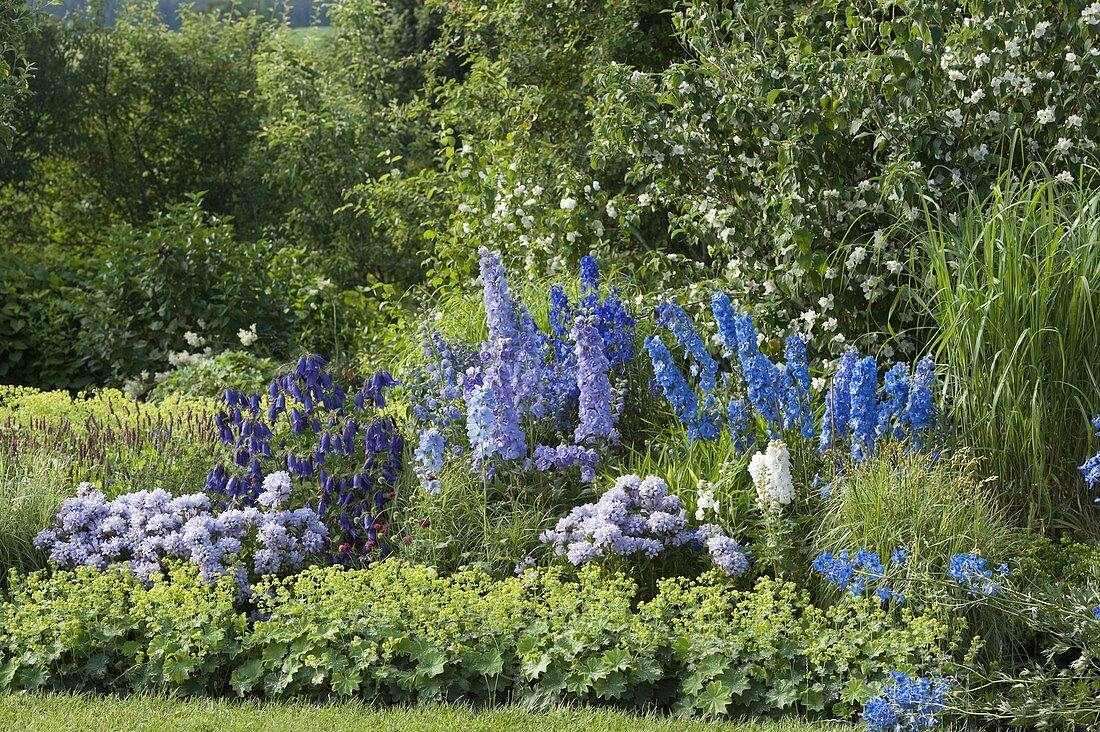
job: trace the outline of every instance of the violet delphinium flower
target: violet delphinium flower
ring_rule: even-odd
[[[783,401],[783,425],[785,430],[798,429],[804,438],[813,439],[815,432],[810,397],[811,382],[809,373],[808,360],[804,339],[799,335],[793,334],[786,339],[784,355],[786,360],[784,372],[785,395]]]
[[[577,382],[579,394],[579,422],[574,432],[574,438],[579,444],[592,437],[616,442],[618,436],[614,426],[615,416],[612,410],[612,397],[608,363],[603,350],[603,343],[596,326],[596,319],[591,316],[577,317],[572,333],[575,344],[577,367]]]

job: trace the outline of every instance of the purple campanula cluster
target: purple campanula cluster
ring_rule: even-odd
[[[611,556],[654,558],[669,549],[705,545],[714,563],[731,575],[739,575],[748,570],[748,558],[742,548],[726,536],[719,527],[708,525],[697,531],[688,528],[687,514],[678,497],[670,494],[666,483],[653,475],[643,479],[636,475],[627,475],[619,478],[612,489],[603,494],[597,502],[576,507],[551,530],[544,532],[539,539],[544,543],[553,544],[555,556],[563,556],[575,566]]]
[[[205,582],[210,582],[241,569],[256,576],[299,568],[309,557],[324,550],[328,529],[312,509],[285,510],[282,501],[289,496],[290,476],[283,472],[265,477],[262,510],[256,507],[228,508],[216,513],[206,495],[199,493],[174,497],[162,490],[132,492],[110,500],[90,483],[80,484],[76,496],[64,502],[53,527],[38,533],[34,544],[49,555],[50,560],[63,567],[94,566],[101,570],[122,562],[146,585],[162,572],[162,561],[173,558],[194,562]]]
[[[1094,489],[1100,481],[1100,451],[1097,454],[1089,458],[1079,469],[1083,476],[1086,483],[1090,490]],[[1093,427],[1097,430],[1096,434],[1100,437],[1100,414],[1092,420]],[[1100,495],[1094,501],[1100,504]]]
[[[943,679],[922,677],[912,678],[905,673],[890,671],[892,684],[884,689],[883,694],[867,701],[861,716],[872,732],[920,732],[936,726],[939,722],[937,715],[944,710],[944,697],[950,689],[950,684]]]
[[[382,557],[390,553],[389,545],[382,540],[388,528],[387,514],[403,459],[404,442],[392,418],[378,414],[386,405],[386,392],[397,382],[385,371],[372,375],[353,395],[337,384],[321,356],[302,356],[294,367],[274,378],[265,397],[226,391],[225,408],[216,418],[222,442],[229,447],[229,459],[217,465],[207,476],[206,489],[232,508],[253,506],[264,492],[264,474],[283,470],[300,487],[288,489],[300,504],[314,509],[328,527],[335,561],[345,563],[357,556],[367,558],[376,548]]]
[[[887,568],[882,562],[878,554],[861,547],[852,558],[847,550],[835,554],[825,551],[813,561],[812,568],[824,576],[829,583],[856,596],[862,596],[870,584],[876,585],[875,595],[884,601],[904,602],[904,597],[884,584]],[[903,549],[894,549],[890,559],[889,566],[903,566],[907,558],[909,552]]]
[[[618,433],[615,427],[617,416],[614,411],[608,361],[604,353],[603,340],[598,330],[596,316],[581,316],[576,319],[571,333],[576,347],[579,422],[574,432],[574,438],[578,445],[594,439],[613,442],[618,442]]]
[[[993,596],[999,594],[1002,588],[1001,580],[1009,575],[1007,565],[1002,564],[995,570],[989,566],[988,560],[973,553],[960,553],[952,555],[947,572],[947,577],[966,587],[969,593],[974,596]]]

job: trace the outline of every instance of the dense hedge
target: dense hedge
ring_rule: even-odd
[[[874,599],[850,598],[824,611],[813,607],[804,591],[785,581],[760,578],[753,587],[739,589],[714,574],[663,581],[655,598],[639,604],[632,580],[589,567],[573,579],[555,571],[529,572],[525,577],[501,581],[473,568],[444,578],[428,567],[389,560],[364,571],[319,567],[284,580],[272,579],[254,588],[254,609],[246,614],[234,604],[238,590],[228,578],[213,587],[201,583],[191,567],[180,566],[147,589],[126,572],[83,569],[73,572],[37,573],[14,580],[10,600],[0,605],[0,689],[154,690],[188,694],[353,695],[384,702],[443,699],[550,702],[565,698],[643,705],[652,703],[705,714],[786,713],[852,715],[891,669],[944,669],[961,630],[937,617],[885,612]]]

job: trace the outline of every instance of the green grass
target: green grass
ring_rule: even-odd
[[[1083,482],[1076,468],[1089,453],[1090,417],[1100,411],[1100,370],[1095,368],[1097,336],[1100,331],[1100,196],[1051,179],[1048,173],[1042,172],[1022,182],[1003,181],[986,200],[974,201],[954,224],[941,216],[929,214],[917,239],[915,270],[923,279],[917,289],[916,306],[931,327],[932,350],[938,362],[947,366],[945,402],[950,405],[961,438],[986,461],[986,468],[1000,479],[1000,491],[1033,528],[1099,529]]]
[[[113,732],[207,732],[325,730],[384,732],[402,730],[421,732],[472,730],[519,732],[549,732],[555,730],[585,730],[596,732],[819,732],[855,729],[847,724],[806,723],[797,721],[710,722],[635,715],[616,711],[565,707],[542,713],[531,713],[512,706],[475,711],[465,707],[448,705],[376,709],[357,702],[322,706],[304,703],[260,703],[201,699],[184,701],[145,696],[103,698],[83,695],[16,695],[0,695],[0,730],[39,730],[62,729],[71,732],[106,730]]]

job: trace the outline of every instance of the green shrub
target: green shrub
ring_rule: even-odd
[[[1090,453],[1090,418],[1100,410],[1100,371],[1091,368],[1100,318],[1096,293],[1100,283],[1100,196],[1066,185],[1042,171],[1020,184],[1005,180],[985,199],[974,199],[955,225],[944,213],[928,216],[926,230],[918,235],[917,267],[925,274],[917,280],[916,305],[933,328],[931,347],[938,361],[948,365],[945,394],[962,441],[973,448],[1000,482],[999,492],[1034,528],[1045,529],[1100,527],[1077,468]]]
[[[228,685],[240,695],[355,696],[384,703],[441,700],[493,703],[512,699],[545,706],[565,699],[639,707],[666,706],[711,716],[757,713],[849,716],[892,668],[947,673],[960,640],[942,619],[912,612],[887,613],[873,599],[851,598],[826,611],[811,606],[807,593],[784,581],[761,578],[752,589],[737,589],[717,573],[663,582],[654,600],[637,605],[635,583],[623,576],[590,566],[574,574],[546,569],[501,581],[474,567],[444,577],[431,568],[392,559],[364,570],[318,567],[284,579],[269,578],[255,587],[256,620],[250,628],[233,605],[236,590],[229,579],[212,588],[199,583],[190,567],[175,568],[170,578],[145,589],[127,573],[89,569],[18,577],[9,602],[0,604],[0,689],[54,688],[219,693]]]
[[[238,590],[230,577],[213,587],[200,582],[196,567],[186,563],[173,569],[167,579],[157,581],[147,590],[128,571],[81,568],[73,572],[40,572],[12,579],[11,601],[0,605],[0,688],[70,690],[100,690],[143,689],[185,694],[216,693],[225,688],[229,667],[239,648],[238,644],[246,625],[245,616],[234,608]]]
[[[211,356],[202,355],[192,362],[172,370],[153,388],[152,397],[159,400],[172,395],[215,398],[226,388],[247,393],[259,393],[265,390],[278,365],[274,360],[258,356],[242,351],[225,351]]]

